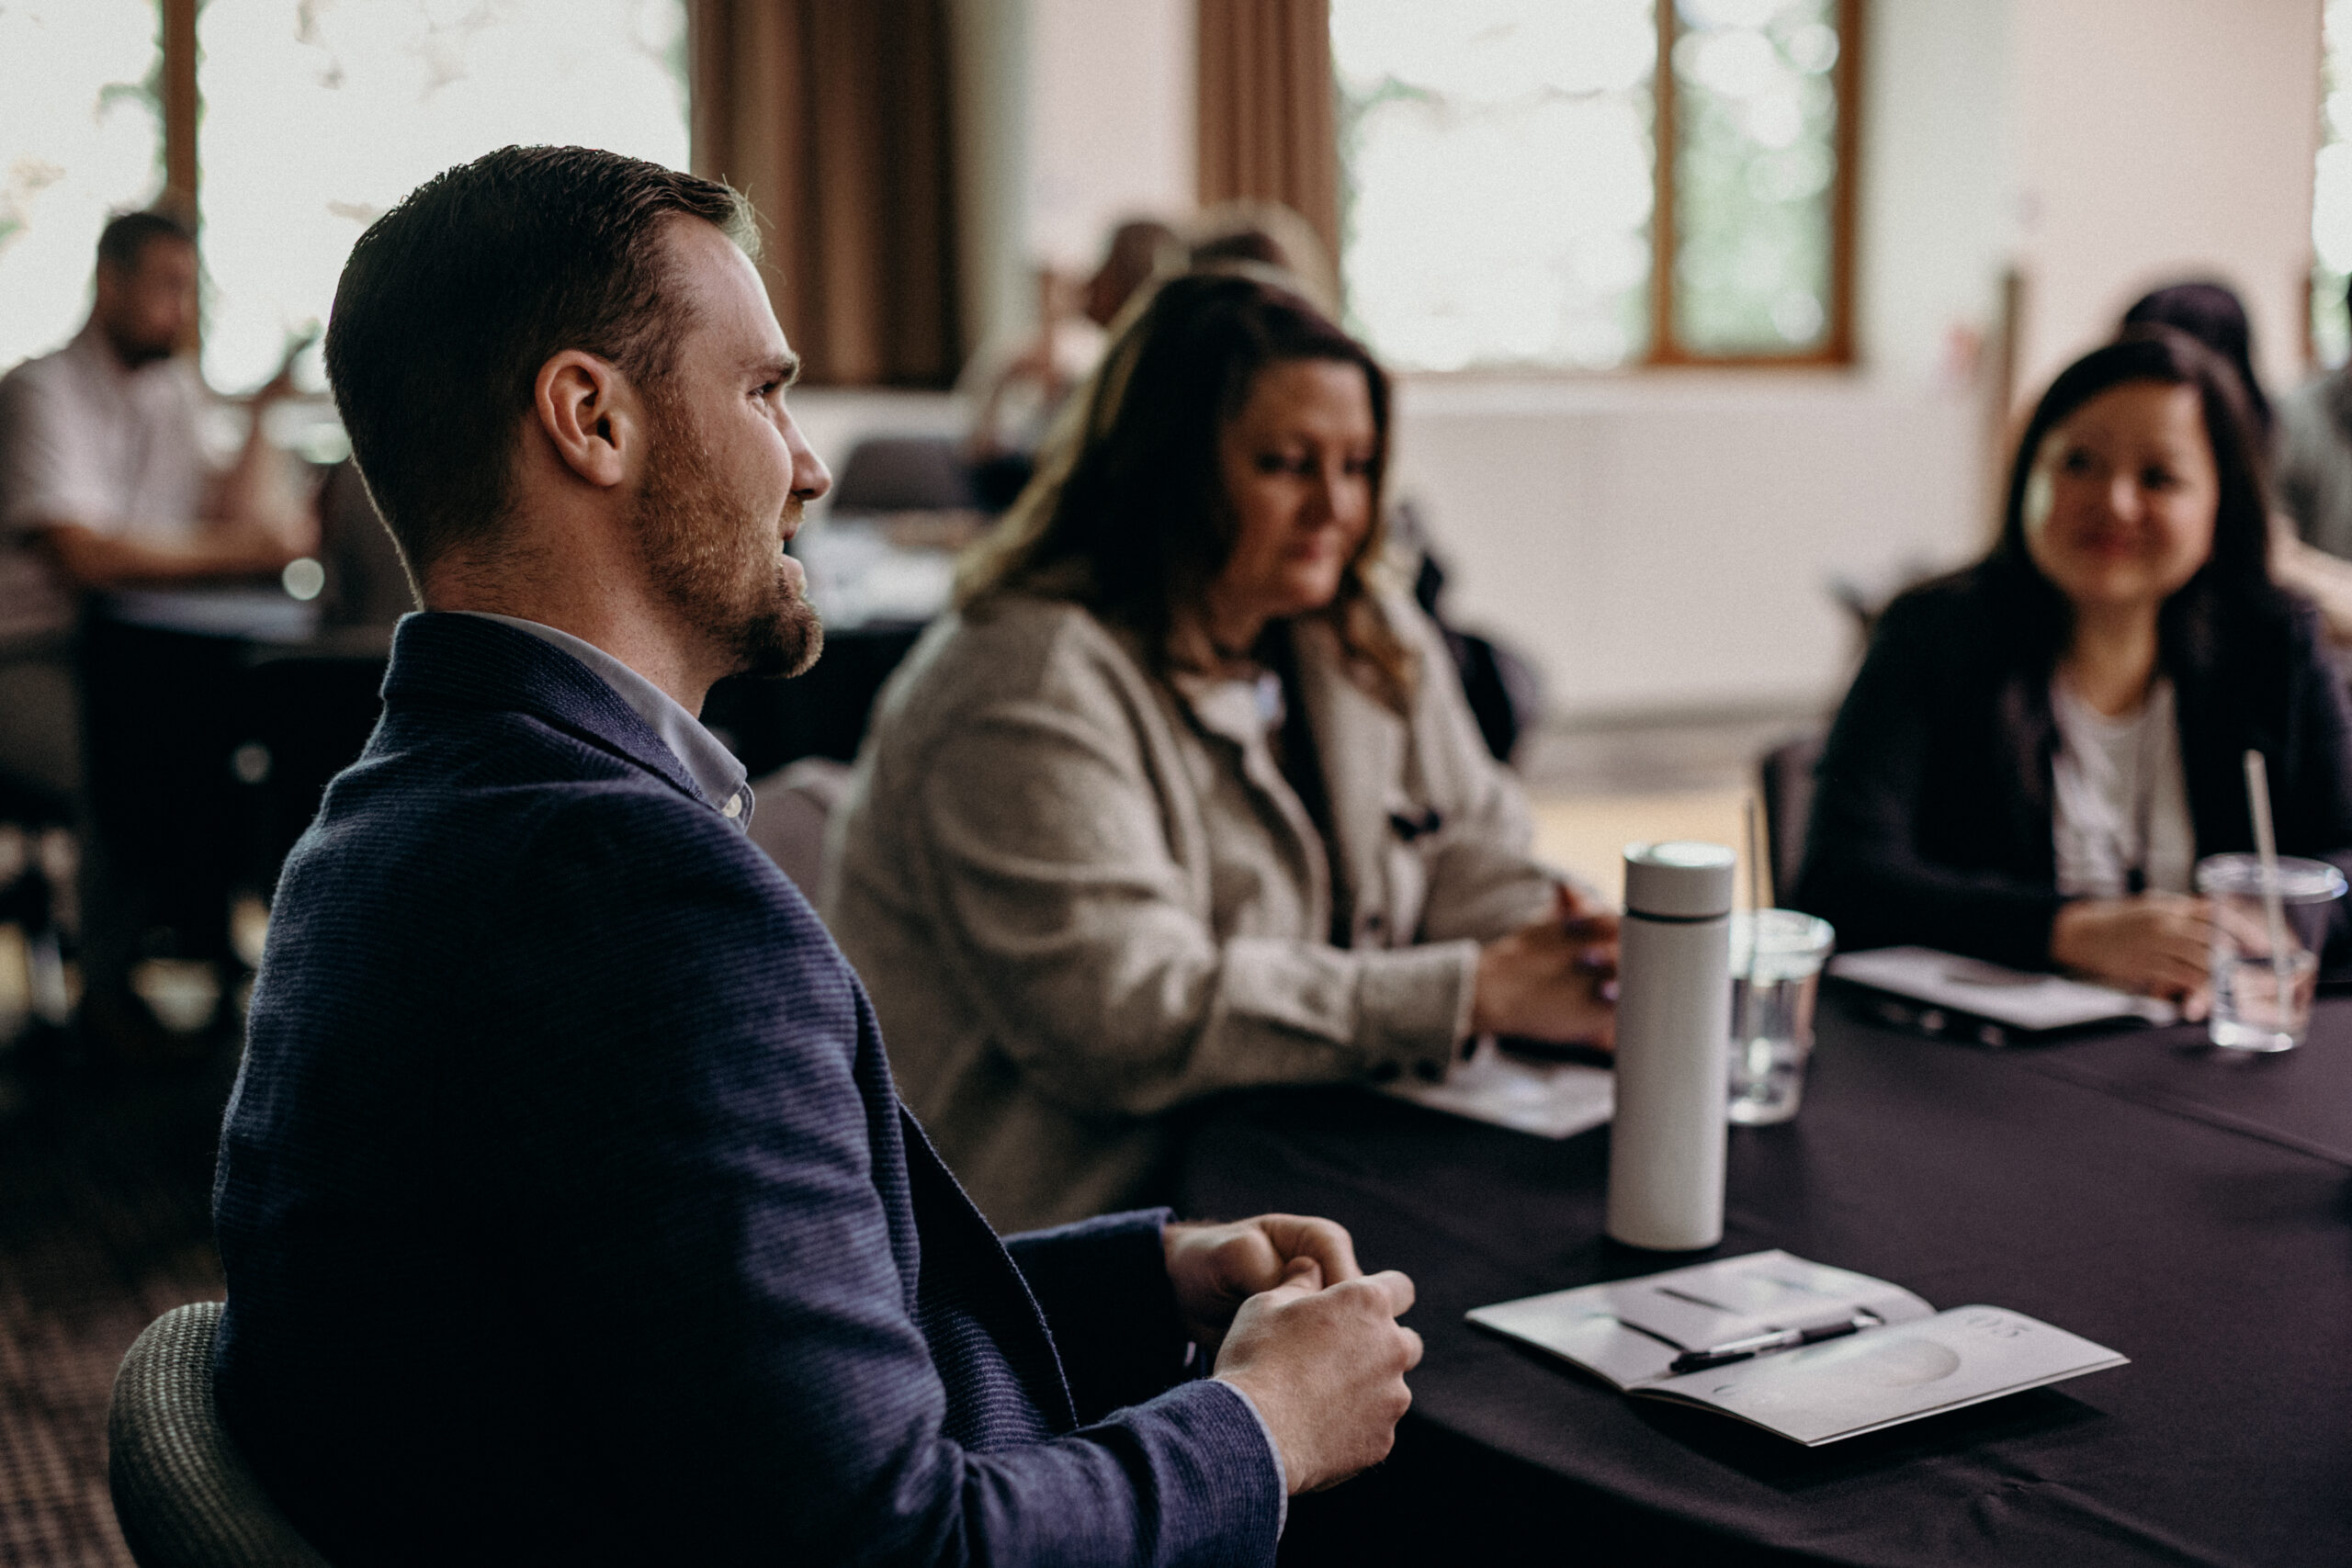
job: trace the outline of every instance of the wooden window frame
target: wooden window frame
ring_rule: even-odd
[[[1838,108],[1832,141],[1834,168],[1829,196],[1830,240],[1828,294],[1825,308],[1826,333],[1818,347],[1790,353],[1708,354],[1680,344],[1675,330],[1675,270],[1680,245],[1675,215],[1678,101],[1672,52],[1682,32],[1674,0],[1654,0],[1657,41],[1653,89],[1654,209],[1650,230],[1649,334],[1645,349],[1613,368],[1519,364],[1413,373],[1429,376],[1531,378],[1621,377],[1656,369],[1850,367],[1858,359],[1854,330],[1857,184],[1860,152],[1863,0],[1834,0],[1840,52],[1829,73]],[[1340,91],[1335,69],[1332,93]]]
[[[1830,195],[1830,270],[1826,321],[1827,332],[1819,348],[1786,355],[1753,353],[1717,355],[1690,349],[1679,342],[1675,332],[1676,271],[1680,242],[1675,209],[1679,88],[1673,64],[1674,47],[1683,34],[1675,0],[1656,0],[1658,50],[1654,92],[1655,202],[1651,236],[1650,339],[1646,353],[1626,367],[1762,368],[1851,366],[1857,360],[1853,329],[1857,162],[1859,157],[1862,0],[1835,0],[1839,54],[1830,72],[1838,108],[1833,135],[1834,169]]]

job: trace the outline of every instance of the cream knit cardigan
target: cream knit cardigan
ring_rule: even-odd
[[[1299,688],[1327,784],[1333,841],[1328,846],[1276,763],[1252,688],[1238,682],[1156,679],[1129,638],[1069,602],[1008,596],[942,619],[888,684],[829,840],[822,912],[871,992],[901,1091],[988,1217],[1002,1231],[1049,1224],[1163,1196],[1178,1108],[1237,1088],[1443,1076],[1468,1032],[1478,945],[1545,913],[1555,878],[1533,862],[1521,792],[1482,746],[1437,629],[1402,599],[1381,603],[1422,671],[1409,715],[1400,715],[1345,676],[1337,636],[1318,619],[1294,624]],[[1349,914],[1350,944],[1332,944],[1334,899]]]

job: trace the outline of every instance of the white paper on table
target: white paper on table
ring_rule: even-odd
[[[1466,1314],[1471,1322],[1551,1352],[1632,1394],[1712,1409],[1812,1447],[2127,1363],[2118,1352],[2013,1311],[1975,1304],[1937,1313],[1921,1298],[1888,1281],[1814,1263],[1774,1250],[1479,1307]],[[1878,1321],[1858,1332],[1798,1348],[1676,1375],[1671,1366],[1678,1354],[1770,1331],[1827,1326],[1860,1310]]]
[[[1564,1139],[1608,1122],[1613,1113],[1613,1074],[1607,1068],[1584,1064],[1533,1061],[1499,1051],[1489,1037],[1480,1037],[1471,1055],[1438,1084],[1401,1081],[1385,1087],[1384,1091],[1430,1108],[1548,1138]]]
[[[1623,1391],[1668,1381],[1677,1354],[1776,1329],[1838,1321],[1861,1308],[1888,1325],[1928,1317],[1934,1309],[1917,1295],[1884,1280],[1804,1260],[1777,1249],[1678,1269],[1632,1280],[1590,1285],[1473,1309],[1466,1316],[1483,1326],[1529,1342],[1600,1375]]]
[[[1689,1374],[1633,1391],[1638,1394],[1715,1409],[1811,1448],[2128,1363],[2128,1359],[2105,1347],[2018,1313],[1984,1305],[1954,1307],[1928,1319],[1888,1326],[1789,1352]]]
[[[1839,954],[1826,968],[1830,976],[2030,1032],[2068,1028],[2109,1020],[2137,1019],[2163,1027],[2177,1021],[2177,1009],[2160,1000],[2058,976],[2020,971],[1924,947],[1897,947]]]

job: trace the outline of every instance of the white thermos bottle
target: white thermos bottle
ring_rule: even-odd
[[[1621,1243],[1649,1249],[1681,1251],[1713,1247],[1722,1238],[1726,1135],[1730,911],[1734,895],[1735,856],[1726,847],[1703,842],[1674,841],[1627,847],[1616,1032],[1615,1103],[1606,1212],[1606,1234]]]

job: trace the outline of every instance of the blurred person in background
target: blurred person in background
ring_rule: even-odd
[[[2314,468],[2310,436],[2283,428],[2255,368],[2250,320],[2236,292],[2218,282],[2192,281],[2159,288],[2140,299],[2123,313],[2120,329],[2156,324],[2184,332],[2223,358],[2239,376],[2257,443],[2276,475],[2270,520],[2270,558],[2273,580],[2311,600],[2319,609],[2332,643],[2352,646],[2352,513],[2344,517],[2336,547],[2312,536],[2304,520],[2319,513],[2313,499],[2328,481],[2328,475]],[[2344,505],[2352,506],[2352,452],[2346,452],[2346,464]]]
[[[2209,908],[2192,891],[2199,857],[2253,847],[2241,759],[2249,747],[2266,755],[2280,850],[2352,866],[2352,728],[2315,612],[2267,574],[2268,513],[2260,428],[2238,376],[2222,357],[2170,328],[2140,326],[2066,368],[2041,400],[2015,455],[2001,538],[1979,564],[1903,594],[1885,611],[1824,752],[1795,906],[1831,920],[1848,948],[1917,943],[2027,969],[2056,968],[2181,1003],[2193,1019],[2208,1007]]]
[[[1038,271],[1038,323],[1033,333],[1016,344],[991,344],[977,352],[959,380],[959,392],[977,408],[966,447],[984,506],[1000,511],[1016,497],[1035,469],[1036,452],[1053,418],[1102,355],[1107,330],[1131,299],[1159,272],[1181,262],[1182,247],[1174,230],[1154,218],[1130,218],[1113,229],[1098,268],[1083,281],[1072,282],[1044,267]]]
[[[1191,271],[1214,271],[1241,264],[1270,267],[1287,276],[1291,285],[1323,314],[1336,322],[1341,316],[1341,295],[1337,271],[1329,251],[1312,226],[1297,210],[1280,203],[1258,199],[1238,199],[1218,204],[1201,213],[1190,225],[1184,265]]]
[[[2291,522],[2304,558],[2315,558],[2352,581],[2352,365],[2316,378],[2279,400],[2277,456],[2278,500]],[[2338,615],[2332,601],[2322,601],[2329,606],[2331,627],[2339,642],[2352,643],[2352,613]],[[2347,286],[2347,310],[2352,310],[2352,286]]]
[[[82,596],[87,590],[271,574],[316,546],[315,518],[290,499],[260,416],[291,387],[284,372],[250,400],[251,425],[234,463],[217,473],[206,460],[198,429],[208,393],[181,347],[193,331],[198,309],[199,256],[189,229],[165,212],[133,212],[112,219],[98,240],[93,310],[85,327],[63,349],[20,364],[0,380],[0,769],[62,795],[77,792],[81,778],[80,710],[71,642]]]
[[[905,1091],[969,1191],[1001,1227],[1071,1217],[1161,1192],[1184,1108],[1220,1091],[1262,1085],[1443,1077],[1480,1032],[1574,1043],[1611,1038],[1616,924],[1533,862],[1521,793],[1483,747],[1434,627],[1375,577],[1389,434],[1387,378],[1364,350],[1299,294],[1256,272],[1168,279],[1126,326],[1014,514],[967,560],[956,610],[933,626],[885,691],[831,837],[825,888],[826,919],[872,987]]]

